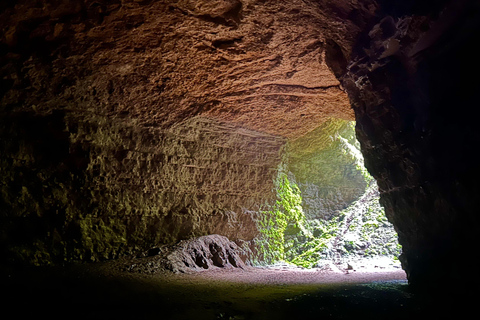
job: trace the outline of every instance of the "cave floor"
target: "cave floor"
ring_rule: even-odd
[[[58,268],[38,268],[2,273],[1,290],[10,294],[2,301],[2,311],[12,314],[11,318],[26,319],[44,317],[50,319],[283,319],[399,319],[437,316],[439,320],[449,313],[460,317],[465,308],[448,302],[449,298],[441,301],[428,295],[411,292],[402,270],[370,270],[342,272],[335,270],[302,270],[279,265],[268,267],[240,269],[219,269],[183,274],[162,273],[150,275],[115,271],[90,264]]]

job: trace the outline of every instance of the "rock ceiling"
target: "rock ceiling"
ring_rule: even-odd
[[[3,101],[7,104],[23,104],[24,109],[34,107],[36,112],[46,112],[60,105],[65,108],[118,117],[127,116],[145,126],[169,126],[194,116],[203,116],[240,125],[246,128],[291,138],[296,138],[316,128],[331,117],[353,120],[353,114],[346,94],[333,72],[341,73],[346,65],[353,40],[364,22],[371,15],[374,8],[358,1],[339,3],[332,1],[288,1],[220,0],[208,1],[180,0],[173,1],[61,1],[55,6],[48,1],[25,2],[5,9],[2,18],[4,22],[3,48],[9,52],[6,56],[6,67],[1,71],[4,78],[12,80],[13,87]],[[28,51],[38,52],[41,47],[51,48],[46,59],[29,58]],[[22,68],[11,67],[28,58]],[[30,81],[30,93],[25,92],[25,81]]]

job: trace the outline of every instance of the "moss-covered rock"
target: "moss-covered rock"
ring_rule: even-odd
[[[379,192],[376,184],[372,184],[366,191],[364,195],[341,213],[345,216],[340,225],[334,244],[334,252],[343,256],[355,256],[368,257],[381,255],[382,256],[388,256],[395,259],[401,254],[401,247],[398,242],[398,237],[393,227],[386,217],[384,209],[379,202]]]
[[[355,137],[354,122],[337,119],[330,119],[325,124],[306,135],[290,143],[288,151],[288,169],[291,173],[291,180],[297,183],[301,191],[303,200],[302,205],[306,215],[310,219],[316,218],[327,219],[331,218],[347,207],[362,195],[373,179],[368,173],[364,166],[359,144]]]
[[[33,113],[19,113],[0,119],[0,136],[11,137],[2,141],[5,152],[0,153],[0,253],[10,261],[41,265],[75,260],[90,261],[106,260],[162,244],[174,244],[181,240],[212,234],[220,234],[235,240],[250,241],[259,233],[254,220],[261,203],[276,197],[272,190],[285,139],[200,117],[167,128],[137,126],[135,122],[127,119],[114,120],[91,114],[61,113],[46,115],[37,115]]]
[[[388,256],[393,258],[399,255],[401,250],[393,226],[388,222],[383,209],[379,203],[379,192],[376,184],[363,165],[363,158],[359,150],[359,144],[355,136],[354,123],[336,119],[332,119],[323,126],[306,136],[291,143],[288,149],[288,156],[276,180],[277,202],[263,212],[258,226],[263,235],[258,241],[262,258],[266,261],[284,260],[305,267],[316,266],[320,260],[335,260],[346,257]]]
[[[275,182],[275,188],[277,195],[277,199],[275,203],[271,205],[267,205],[265,210],[261,211],[257,223],[260,234],[255,243],[258,253],[255,260],[265,262],[273,262],[281,260],[290,260],[292,250],[295,246],[291,239],[304,235],[309,235],[309,231],[305,228],[305,215],[302,208],[302,200],[300,192],[296,184],[290,182],[285,172],[281,170]]]

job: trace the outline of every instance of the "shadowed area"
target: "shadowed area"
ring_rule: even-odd
[[[403,319],[407,317],[434,316],[442,317],[449,316],[462,317],[472,311],[473,305],[466,292],[447,293],[442,291],[435,295],[424,295],[410,291],[403,275],[391,271],[374,274],[365,272],[361,275],[335,274],[329,272],[297,270],[280,266],[265,269],[225,270],[216,270],[193,274],[159,274],[152,276],[114,272],[104,265],[95,267],[91,265],[59,269],[34,269],[12,274],[8,279],[2,278],[2,287],[11,293],[4,299],[6,310],[11,310],[16,317],[28,317],[45,316],[51,319],[63,319],[67,316],[72,319],[158,318],[169,319],[290,319],[294,318],[359,319]]]

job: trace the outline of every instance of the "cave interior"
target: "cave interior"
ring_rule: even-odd
[[[259,0],[11,0],[0,3],[0,246],[2,283],[11,294],[11,306],[19,302],[25,314],[87,304],[104,309],[98,313],[79,312],[79,317],[127,317],[122,305],[135,300],[131,317],[156,305],[169,317],[190,319],[209,309],[204,319],[277,319],[312,313],[330,318],[348,318],[374,308],[374,315],[401,319],[415,313],[471,311],[479,283],[474,271],[479,230],[478,203],[480,168],[473,147],[480,142],[477,72],[480,68],[474,46],[480,36],[480,1],[295,0],[289,1]],[[409,282],[326,287],[315,293],[292,289],[292,304],[277,308],[278,300],[261,299],[277,294],[256,289],[257,295],[235,297],[230,286],[209,287],[212,301],[197,303],[206,293],[187,284],[153,289],[152,283],[119,281],[80,269],[132,257],[157,257],[155,266],[136,264],[138,271],[185,273],[200,269],[262,265],[285,260],[302,267],[321,267],[322,261],[354,254],[363,256],[383,254],[398,260]],[[192,293],[189,312],[178,315],[184,291]],[[359,230],[371,224],[384,226],[365,237]],[[36,311],[24,307],[32,304]]]

